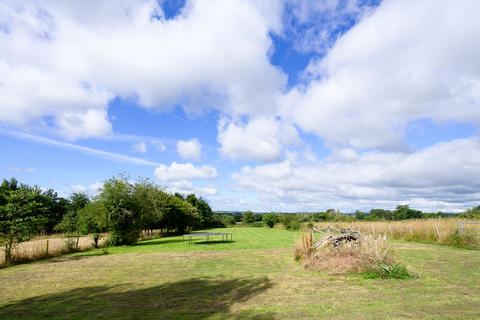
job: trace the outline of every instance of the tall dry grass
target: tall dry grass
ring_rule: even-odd
[[[54,257],[74,251],[82,251],[87,250],[93,247],[93,242],[91,236],[78,237],[78,247],[73,250],[68,248],[66,241],[67,238],[50,238],[52,237],[36,239],[31,241],[19,243],[20,244],[15,245],[12,251],[12,259],[14,263],[20,263],[44,259],[50,257]],[[0,251],[0,267],[5,263],[5,253],[3,247]],[[76,239],[74,239],[75,243]]]
[[[396,221],[367,221],[343,222],[335,223],[343,227],[349,227],[360,231],[361,233],[376,236],[385,236],[389,239],[412,241],[428,243],[435,243],[473,248],[480,248],[480,233],[458,233],[458,220],[453,218],[439,218],[437,219],[424,219]],[[315,227],[320,229],[332,224],[331,222],[316,223]]]

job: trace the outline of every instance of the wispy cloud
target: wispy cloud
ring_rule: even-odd
[[[138,165],[154,167],[158,167],[160,163],[136,157],[129,156],[99,149],[84,146],[77,144],[61,141],[45,137],[27,133],[15,131],[0,129],[0,134],[12,137],[23,140],[27,140],[39,143],[44,144],[55,146],[60,148],[67,149],[109,160],[118,162],[134,164]]]

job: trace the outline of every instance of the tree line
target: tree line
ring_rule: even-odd
[[[142,231],[160,230],[161,232],[182,234],[189,230],[225,226],[229,218],[222,215],[215,214],[206,200],[193,194],[184,195],[177,193],[173,194],[147,179],[140,179],[134,182],[123,176],[117,176],[105,181],[98,195],[91,197],[84,193],[73,193],[67,198],[60,197],[53,189],[43,191],[38,187],[20,183],[13,178],[2,182],[0,186],[0,245],[5,248],[6,262],[10,264],[12,248],[17,243],[31,239],[34,235],[61,232],[72,237],[81,235],[92,234],[95,246],[98,246],[100,235],[105,232],[109,233],[108,243],[112,245],[126,245],[135,243],[139,238]]]

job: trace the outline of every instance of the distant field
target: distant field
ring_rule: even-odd
[[[136,246],[112,248],[109,255],[102,255],[101,249],[7,268],[0,270],[0,319],[249,319],[480,319],[480,252],[443,246],[400,241],[393,242],[400,259],[418,278],[410,280],[368,280],[356,275],[342,276],[331,276],[316,272],[307,271],[294,261],[292,247],[300,233],[278,229],[256,228],[221,229],[233,233],[233,243],[184,244],[179,236],[141,242]]]

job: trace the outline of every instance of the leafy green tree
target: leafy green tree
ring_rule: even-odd
[[[393,215],[391,211],[383,209],[378,208],[374,208],[369,211],[369,214],[372,218],[372,220],[393,220]]]
[[[108,230],[108,214],[107,210],[102,202],[97,200],[90,202],[84,207],[78,210],[78,219],[77,223],[79,234],[93,234],[93,240],[95,248],[98,248],[98,244],[100,237],[101,233]]]
[[[180,234],[185,234],[186,229],[194,225],[197,213],[197,209],[189,203],[181,198],[176,196],[170,196],[168,199],[167,204],[165,208],[164,219],[164,224],[168,230],[173,230]]]
[[[200,197],[198,197],[194,194],[190,194],[184,199],[189,203],[196,208],[198,213],[197,226],[202,228],[211,227],[218,227],[219,219],[214,219],[213,212],[210,206],[207,201]]]
[[[108,221],[111,232],[110,239],[111,243],[115,245],[127,245],[135,243],[139,237],[142,225],[136,199],[134,196],[134,185],[128,181],[126,177],[122,176],[118,176],[105,181],[101,192],[99,198],[104,204],[108,213]]]
[[[242,219],[244,223],[249,224],[254,222],[255,221],[253,212],[249,211],[247,211],[243,213]]]
[[[279,217],[277,214],[273,213],[268,213],[263,215],[263,221],[269,228],[273,228],[275,224],[279,222]]]
[[[14,245],[20,242],[29,240],[31,237],[42,229],[47,221],[45,217],[45,208],[42,203],[41,198],[41,192],[40,188],[14,185],[2,190],[1,194],[0,213],[0,243],[5,249],[5,262],[8,266],[12,261],[12,249]]]
[[[470,209],[466,210],[467,211],[463,213],[459,216],[466,218],[480,219],[480,206],[477,206]]]
[[[412,209],[407,205],[398,205],[392,215],[393,220],[417,219],[423,217],[423,213],[422,212],[418,210]]]

